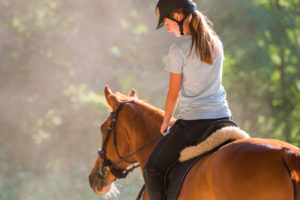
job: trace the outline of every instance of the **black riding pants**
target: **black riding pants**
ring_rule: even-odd
[[[226,118],[212,119],[190,120],[186,120],[178,119],[172,127],[169,132],[169,133],[164,135],[154,149],[149,158],[144,168],[150,168],[162,174],[167,170],[168,166],[178,159],[180,154],[180,151],[184,148],[188,146],[195,145],[196,139],[198,142],[203,140],[206,138],[201,138],[201,136],[213,122],[220,120],[232,120],[232,117],[224,117]]]

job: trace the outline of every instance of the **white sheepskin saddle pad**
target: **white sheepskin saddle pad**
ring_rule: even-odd
[[[179,161],[181,162],[197,157],[197,156],[210,150],[226,141],[230,139],[238,140],[239,139],[250,138],[250,136],[244,131],[237,127],[232,126],[228,126],[220,129],[211,134],[207,139],[195,146],[190,146],[183,149],[180,154]]]

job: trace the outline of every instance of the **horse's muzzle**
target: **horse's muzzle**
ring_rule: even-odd
[[[90,186],[93,190],[94,192],[98,194],[102,194],[106,193],[110,191],[110,186],[112,185],[108,184],[110,185],[105,185],[105,180],[100,178],[96,175],[94,174],[90,174],[89,177],[89,182]]]

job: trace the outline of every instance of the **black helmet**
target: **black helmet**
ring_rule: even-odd
[[[183,8],[188,13],[190,13],[197,8],[197,7],[196,3],[191,0],[159,0],[156,7],[156,14],[158,22],[157,29],[161,28],[164,25],[163,20],[167,17],[172,20],[177,22],[179,25],[180,26],[182,26],[183,22],[185,19],[185,18],[180,22],[170,17],[169,16],[169,14],[178,9]]]

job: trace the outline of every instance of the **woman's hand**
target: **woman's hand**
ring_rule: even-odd
[[[164,121],[161,126],[161,127],[160,131],[163,136],[168,129],[169,128],[172,126],[172,122],[171,121],[167,122]]]

